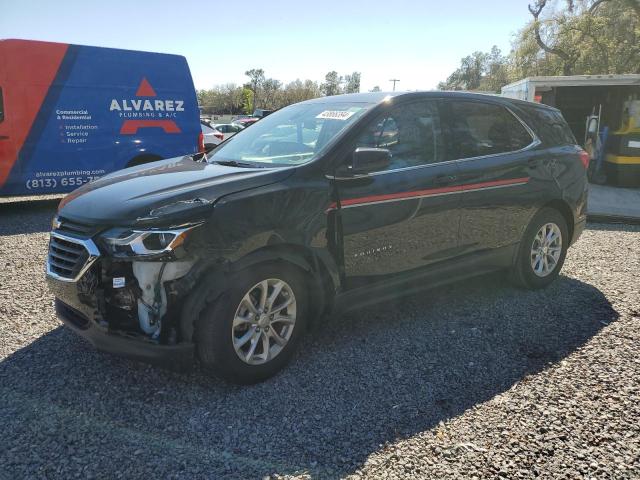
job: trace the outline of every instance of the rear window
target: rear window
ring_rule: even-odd
[[[511,152],[523,149],[532,143],[533,137],[516,117],[508,110],[501,106],[487,103],[467,101],[448,102],[449,128],[449,134],[451,138],[453,158],[467,158]]]
[[[4,119],[4,110],[3,95],[3,91],[1,87],[0,89],[0,121],[1,123]]]
[[[527,111],[533,118],[536,124],[536,129],[543,143],[547,145],[559,146],[570,145],[576,145],[577,142],[569,126],[559,111],[549,109],[536,107],[527,109]]]

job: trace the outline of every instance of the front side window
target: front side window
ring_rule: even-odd
[[[452,148],[452,154],[451,159],[468,158],[517,151],[531,144],[533,139],[518,119],[505,108],[499,105],[469,101],[453,101],[447,103],[447,110],[449,117],[449,132]]]
[[[355,147],[363,147],[384,148],[389,150],[391,154],[391,162],[387,170],[391,170],[434,163],[444,160],[445,155],[437,106],[435,102],[420,102],[412,104],[395,107],[370,123],[356,141]]]
[[[348,127],[358,120],[358,119],[375,104],[347,102],[328,102],[322,103],[295,104],[268,115],[247,129],[238,132],[233,139],[215,150],[209,161],[216,162],[228,161],[251,163],[265,165],[286,166],[303,164],[315,159]]]

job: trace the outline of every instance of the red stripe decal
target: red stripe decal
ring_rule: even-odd
[[[406,192],[402,192],[390,194],[378,195],[357,198],[344,200],[341,202],[341,206],[345,206],[364,203],[363,204],[383,201],[388,200],[409,198],[414,197],[440,194],[463,190],[461,186],[456,186],[452,187],[446,187]]]
[[[527,183],[530,177],[522,177],[513,179],[499,180],[470,184],[447,187],[436,188],[413,191],[354,198],[341,201],[341,206],[344,207],[358,205],[362,205],[399,199],[406,199],[416,197],[425,197],[455,192],[463,192],[479,190],[496,187]],[[337,208],[336,202],[329,204],[327,211]]]

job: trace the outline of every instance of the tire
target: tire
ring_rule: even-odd
[[[564,263],[569,242],[567,222],[560,212],[552,208],[544,207],[533,218],[526,229],[521,240],[511,273],[511,278],[514,283],[521,287],[529,289],[538,289],[546,287],[557,278]],[[544,226],[547,232],[551,231],[560,233],[559,255],[555,258],[555,252],[559,249],[556,241],[548,245],[540,243],[540,237],[536,240]],[[538,262],[538,255],[534,255],[534,250],[538,251],[540,260]],[[550,270],[546,270],[544,261]],[[551,266],[554,259],[556,263]],[[544,250],[544,245],[548,247]],[[545,255],[542,250],[546,251]]]
[[[276,374],[289,362],[299,343],[306,328],[308,305],[307,282],[304,274],[296,268],[277,262],[270,262],[240,271],[231,277],[228,289],[213,303],[204,308],[196,324],[195,340],[197,354],[204,369],[219,376],[232,383],[249,384],[260,382]],[[260,311],[260,298],[265,280],[267,284],[267,295],[271,296],[280,282],[284,284],[273,302],[273,307],[277,308],[289,302],[288,306],[277,313],[259,316],[260,322],[248,307],[250,301],[255,311]],[[265,349],[265,337],[267,343],[270,347]],[[295,323],[289,323],[293,316]],[[282,339],[287,341],[281,346]],[[278,343],[275,334],[280,338]],[[266,349],[269,353],[265,356]]]

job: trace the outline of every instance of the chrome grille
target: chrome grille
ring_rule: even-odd
[[[63,234],[57,230],[51,233],[49,247],[47,266],[47,274],[60,280],[67,281],[75,281],[79,279],[91,265],[99,255],[99,251],[93,242],[89,239],[80,239]]]

